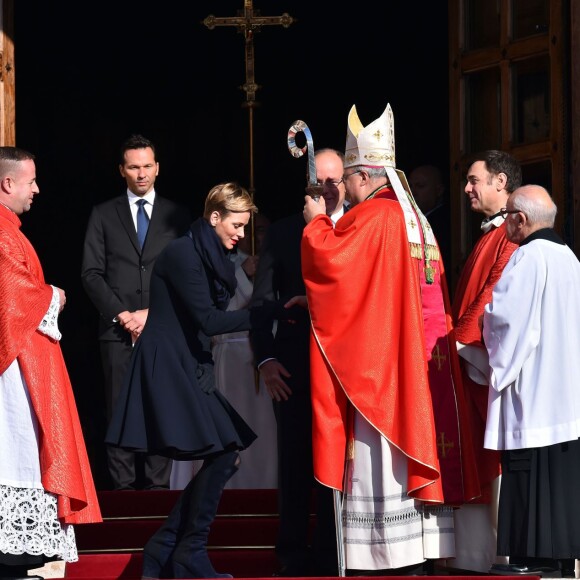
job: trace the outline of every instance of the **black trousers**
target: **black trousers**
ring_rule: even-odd
[[[498,520],[498,555],[510,556],[510,563],[516,563],[523,558],[532,558],[561,560],[580,557],[580,503],[577,498],[580,487],[580,441],[576,440],[545,447],[506,451],[502,451],[502,474]]]

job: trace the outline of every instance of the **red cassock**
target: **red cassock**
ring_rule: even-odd
[[[483,314],[485,305],[491,301],[493,288],[501,276],[503,270],[517,246],[506,239],[505,222],[499,227],[494,227],[478,239],[463,268],[456,290],[453,305],[453,314],[456,339],[461,343],[485,350],[479,320]],[[482,495],[478,502],[490,502],[490,483],[501,474],[499,451],[484,449],[483,444],[487,414],[488,386],[477,383],[468,376],[465,365],[462,365],[463,381],[467,403],[469,410]]]
[[[42,481],[45,491],[57,495],[58,515],[62,522],[71,524],[100,522],[102,520],[72,388],[59,343],[38,331],[38,326],[48,310],[52,295],[52,287],[45,283],[41,266],[35,250],[20,230],[21,222],[17,215],[0,205],[0,298],[4,306],[0,324],[0,374],[4,373],[10,364],[17,359],[26,382],[39,427],[39,450]]]

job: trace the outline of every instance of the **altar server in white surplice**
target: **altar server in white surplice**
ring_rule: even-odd
[[[509,196],[505,210],[507,238],[520,246],[512,255],[493,291],[491,303],[486,306],[483,321],[483,337],[489,354],[490,384],[485,441],[485,448],[502,450],[502,478],[500,492],[497,554],[509,557],[509,565],[493,565],[501,573],[513,573],[574,575],[574,558],[580,558],[580,505],[577,499],[580,492],[580,355],[580,301],[578,295],[580,284],[580,263],[572,251],[553,230],[557,210],[548,192],[537,184],[519,187]]]

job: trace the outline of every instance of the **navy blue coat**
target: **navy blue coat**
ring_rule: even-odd
[[[192,239],[187,235],[169,243],[157,259],[151,277],[149,314],[144,330],[135,345],[127,374],[107,432],[106,443],[183,460],[199,458],[227,449],[245,449],[257,436],[218,391],[208,394],[202,391],[196,379],[197,364],[212,361],[208,336],[251,329],[249,310],[224,311],[217,308],[212,273],[206,269]]]

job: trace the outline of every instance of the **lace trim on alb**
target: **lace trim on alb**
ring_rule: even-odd
[[[67,524],[61,524],[57,516],[57,501],[56,496],[41,489],[23,488],[17,488],[0,484],[0,552],[17,555],[25,554],[36,555],[44,555],[48,557],[57,557],[67,562],[74,562],[78,560],[78,555],[73,525]]]
[[[412,507],[386,512],[367,512],[343,510],[342,517],[343,524],[349,527],[367,529],[383,529],[401,525],[408,525],[420,521],[422,516],[427,519],[432,517],[447,518],[452,517],[454,509],[450,506],[438,504],[428,505],[422,503]],[[380,502],[380,498],[373,498],[377,500]]]
[[[52,285],[53,294],[52,299],[47,312],[39,324],[38,330],[44,334],[57,341],[61,340],[62,336],[58,328],[58,318],[60,306],[60,300],[58,290]]]

